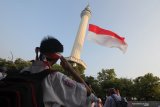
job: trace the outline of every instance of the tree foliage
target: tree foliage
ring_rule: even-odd
[[[97,73],[97,77],[87,76],[85,76],[84,71],[85,70],[82,66],[78,65],[77,66],[73,68],[81,75],[82,78],[92,86],[93,92],[95,92],[96,95],[102,98],[105,98],[106,94],[106,89],[111,88],[118,88],[120,91],[121,96],[124,96],[130,99],[132,98],[136,98],[138,100],[142,100],[149,101],[153,100],[155,101],[160,99],[160,78],[156,76],[155,76],[151,73],[144,74],[144,76],[140,76],[134,79],[122,78],[117,78],[117,76],[114,70],[115,69],[103,69],[99,72]],[[26,67],[31,65],[31,61],[26,61],[20,58],[18,58],[14,61],[0,58],[0,68],[2,68],[4,67],[8,69],[8,71],[18,71]],[[71,75],[67,73],[69,72],[64,71],[64,69],[58,64],[56,64],[52,66],[52,69],[59,71],[65,74],[66,75],[70,76]]]
[[[115,75],[114,69],[102,69],[102,71],[100,72],[98,72],[98,74],[97,78],[99,82],[102,82],[108,80],[114,80],[116,77],[116,73]]]
[[[0,58],[0,67],[6,67],[8,71],[19,71],[23,69],[23,68],[28,66],[32,64],[31,63],[30,61],[26,61],[20,58],[18,58],[14,61],[4,59]]]
[[[135,92],[136,97],[135,95],[135,97],[139,99],[137,100],[143,100],[147,101],[154,100],[159,100],[160,98],[160,78],[156,76],[152,76],[154,75],[152,73],[148,73],[143,76],[138,77],[135,79],[134,80],[134,86],[136,91]]]

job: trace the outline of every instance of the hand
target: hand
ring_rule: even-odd
[[[62,56],[60,58],[61,61],[60,64],[63,68],[65,70],[71,70],[71,66],[67,60]]]
[[[102,107],[103,106],[102,101],[99,97],[98,99],[98,107]]]
[[[98,102],[101,103],[102,103],[102,101],[99,97],[98,99]]]

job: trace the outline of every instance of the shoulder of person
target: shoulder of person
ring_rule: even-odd
[[[96,97],[98,96],[95,96],[92,92],[91,95],[89,97],[91,101],[96,102],[100,100]]]
[[[116,94],[112,94],[110,97],[112,98],[110,99],[113,99],[117,101],[121,101],[121,96],[120,96]]]

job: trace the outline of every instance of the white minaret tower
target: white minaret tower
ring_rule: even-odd
[[[80,59],[81,49],[82,51],[84,41],[87,28],[89,19],[90,19],[91,15],[91,13],[89,5],[87,5],[85,9],[81,12],[81,21],[79,27],[74,43],[70,57],[67,58],[68,60],[74,62],[74,64],[78,64],[77,63],[81,65],[85,68],[86,68],[86,64]]]

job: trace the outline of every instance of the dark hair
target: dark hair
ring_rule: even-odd
[[[50,53],[63,52],[63,46],[60,42],[60,41],[53,37],[49,36],[46,37],[45,36],[41,42],[40,47],[40,51],[42,54],[46,53]]]
[[[109,91],[110,95],[115,94],[116,94],[115,89],[114,88],[110,88]]]

